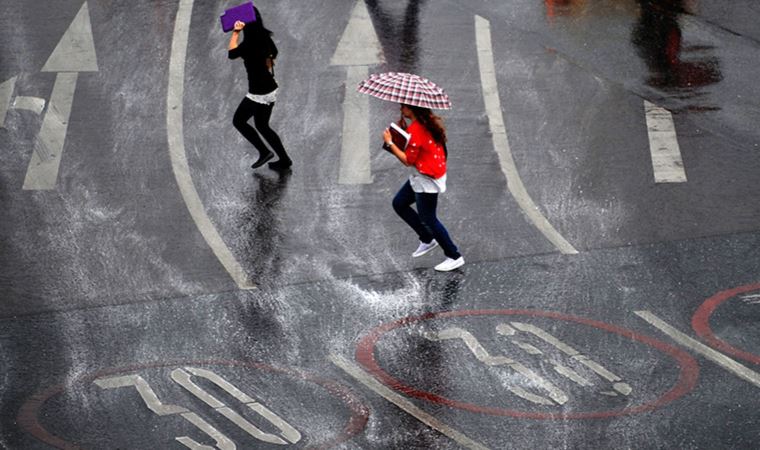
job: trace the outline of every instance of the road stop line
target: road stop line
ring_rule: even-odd
[[[760,375],[743,365],[734,360],[711,348],[688,336],[665,322],[650,312],[643,309],[643,311],[636,311],[635,314],[683,346],[703,356],[732,373],[759,388],[760,388]]]

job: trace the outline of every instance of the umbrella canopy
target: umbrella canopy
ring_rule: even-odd
[[[427,79],[417,75],[406,73],[389,72],[378,74],[372,74],[369,79],[363,81],[359,84],[358,92],[366,94],[388,101],[431,109],[451,109],[451,103],[447,94],[439,86]]]

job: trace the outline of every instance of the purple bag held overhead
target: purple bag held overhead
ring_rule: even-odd
[[[220,17],[222,26],[224,33],[233,30],[235,22],[239,20],[247,24],[255,21],[256,20],[253,2],[248,2],[226,10]]]

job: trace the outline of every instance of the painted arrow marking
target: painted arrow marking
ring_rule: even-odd
[[[369,120],[369,100],[367,96],[358,93],[356,89],[360,82],[369,76],[369,66],[384,63],[384,58],[379,41],[364,1],[358,0],[353,10],[347,26],[331,59],[331,65],[346,66],[347,70],[344,104],[344,114],[342,144],[338,180],[340,184],[368,184],[372,182],[370,163]]]
[[[0,128],[2,127],[5,121],[6,116],[8,108],[10,104],[13,92],[14,92],[15,84],[17,77],[14,77],[0,84]]]
[[[645,111],[655,183],[681,183],[687,180],[672,116],[669,111],[645,100]]]
[[[14,109],[21,110],[26,110],[31,111],[39,115],[44,111],[45,105],[45,99],[36,97],[18,96],[14,100],[12,105]]]
[[[36,97],[18,96],[13,99],[13,94],[17,77],[14,77],[0,84],[0,127],[2,129],[9,109],[24,110],[32,111],[38,115],[41,114],[45,107],[45,99]]]
[[[58,72],[51,96],[27,171],[23,186],[23,190],[49,190],[55,188],[75,90],[79,72],[87,72],[98,71],[95,49],[87,3],[85,2],[43,67],[42,72]]]

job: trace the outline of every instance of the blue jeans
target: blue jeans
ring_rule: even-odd
[[[456,259],[461,256],[443,224],[437,219],[436,212],[438,193],[415,193],[408,180],[393,198],[393,207],[396,212],[418,235],[421,242],[428,243],[435,239],[449,258]],[[410,207],[414,202],[417,206],[417,211]]]

